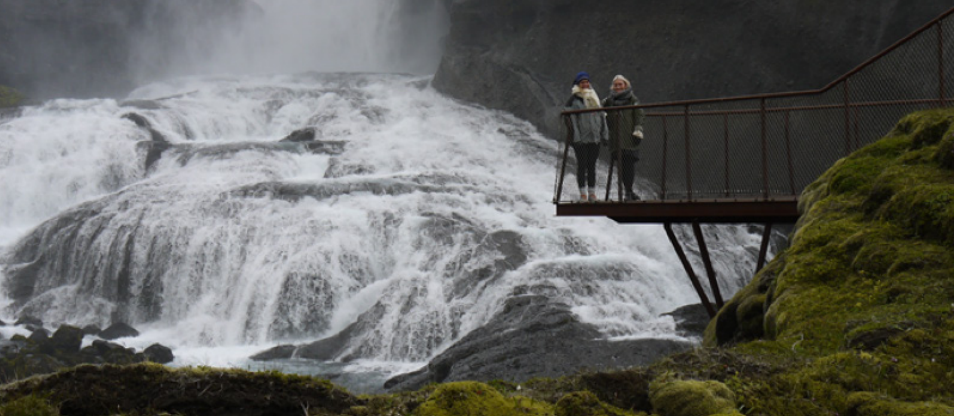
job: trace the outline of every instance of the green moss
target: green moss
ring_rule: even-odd
[[[917,236],[937,241],[954,247],[954,183],[926,183],[901,191],[885,204],[880,213],[881,218],[891,221],[910,231]]]
[[[934,155],[934,161],[939,164],[942,168],[954,170],[954,134],[948,133],[942,141],[940,142]]]
[[[17,90],[1,85],[0,86],[0,108],[14,107],[20,104],[24,98]]]
[[[5,416],[60,416],[59,409],[44,398],[32,394],[11,401],[0,404],[0,415]]]
[[[418,416],[496,416],[519,415],[543,415],[552,414],[552,406],[524,397],[505,397],[490,385],[476,382],[456,382],[440,385],[413,413]]]
[[[705,381],[672,379],[669,375],[664,375],[650,384],[650,396],[654,410],[662,415],[671,416],[707,416],[721,413],[736,414],[735,395],[725,384],[710,380]]]
[[[859,416],[949,416],[954,414],[954,407],[934,402],[899,402],[877,394],[869,392],[852,393],[848,398],[848,406],[852,414]]]
[[[601,401],[593,393],[586,391],[568,393],[556,403],[555,416],[620,416],[635,415],[634,413],[622,410],[609,405]]]
[[[954,121],[954,114],[947,110],[930,110],[913,113],[903,118],[898,124],[892,134],[895,135],[909,135],[912,140],[912,144],[917,148],[935,144],[938,143]]]

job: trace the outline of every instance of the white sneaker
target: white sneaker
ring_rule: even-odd
[[[579,201],[582,202],[588,202],[588,198],[587,194],[583,193],[580,196]]]

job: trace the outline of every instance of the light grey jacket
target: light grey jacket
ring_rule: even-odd
[[[569,116],[572,126],[567,126],[572,128],[572,143],[607,143],[609,139],[608,131],[605,114],[602,110],[589,113],[575,114]],[[583,98],[574,93],[566,103],[565,110],[581,110],[588,108]]]

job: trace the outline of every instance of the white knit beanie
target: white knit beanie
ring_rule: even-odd
[[[630,82],[628,79],[621,75],[616,75],[613,79],[613,83],[614,83],[618,80],[619,80],[623,81],[626,85],[627,88],[631,88],[632,87]]]

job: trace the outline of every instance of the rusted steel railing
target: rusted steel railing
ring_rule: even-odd
[[[887,134],[900,117],[915,110],[948,106],[954,96],[954,55],[954,12],[953,8],[823,88],[817,90],[661,103],[593,110],[566,111],[562,113],[565,136],[564,156],[558,169],[554,202],[560,204],[578,202],[576,151],[572,151],[574,118],[585,113],[600,112],[611,118],[615,112],[637,109],[645,110],[644,137],[639,148],[636,191],[642,201],[683,201],[753,199],[766,201],[797,198],[803,189],[839,159]],[[611,156],[607,145],[603,145],[597,168],[597,194],[600,201],[625,201],[625,191],[619,180],[624,168],[618,155]],[[610,131],[610,140],[619,140],[632,132]]]

